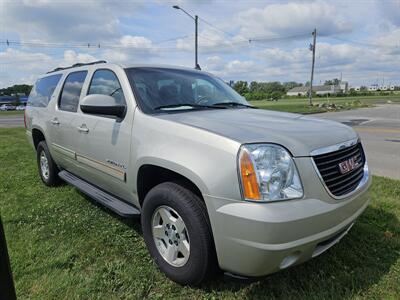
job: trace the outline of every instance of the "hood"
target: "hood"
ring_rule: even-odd
[[[223,109],[219,110],[207,110],[159,115],[158,117],[164,119],[209,131],[236,141],[242,144],[247,143],[275,143],[283,146],[289,150],[293,156],[308,156],[312,150],[336,144],[356,138],[357,136],[354,130],[347,126],[340,123],[296,114],[271,111],[260,109]]]

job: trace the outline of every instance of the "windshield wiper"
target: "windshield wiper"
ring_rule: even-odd
[[[159,106],[154,108],[154,110],[159,110],[171,108],[190,107],[200,109],[208,108],[215,109],[224,109],[227,107],[220,106],[202,105],[197,104],[193,103],[175,103],[177,104],[172,104]]]
[[[227,106],[236,107],[243,107],[257,109],[257,107],[250,105],[245,104],[236,102],[218,102],[220,103],[215,103],[211,106],[216,107],[224,107],[226,108]]]

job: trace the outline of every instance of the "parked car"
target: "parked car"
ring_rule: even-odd
[[[100,62],[57,69],[39,78],[32,90],[25,115],[27,135],[36,152],[39,175],[45,185],[55,186],[60,178],[125,218],[140,215],[144,239],[151,255],[161,270],[171,279],[182,284],[200,284],[215,266],[231,274],[246,277],[262,276],[297,265],[321,254],[338,242],[349,230],[368,204],[371,179],[364,151],[358,135],[353,129],[340,123],[294,114],[256,109],[220,79],[206,72],[184,68],[140,65],[126,67]]]
[[[20,105],[16,107],[16,110],[20,111],[25,110],[25,105]]]
[[[16,107],[10,104],[4,104],[0,106],[0,110],[2,111],[6,111],[15,110],[16,108]]]

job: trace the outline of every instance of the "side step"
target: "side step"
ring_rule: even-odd
[[[64,170],[59,172],[58,176],[62,179],[68,183],[72,185],[82,192],[119,215],[128,218],[138,216],[140,215],[140,211],[135,207],[105,192],[93,185],[77,177],[71,173]]]

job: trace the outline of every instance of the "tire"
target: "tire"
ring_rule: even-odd
[[[59,184],[60,183],[60,179],[58,176],[59,170],[52,158],[50,154],[49,150],[45,141],[41,141],[38,145],[36,151],[37,149],[37,161],[39,174],[42,181],[45,185],[50,186],[55,186]],[[44,156],[47,161],[47,171],[46,173],[42,167],[41,161],[42,162],[44,158],[43,159]]]
[[[197,285],[206,279],[209,271],[217,265],[215,251],[210,224],[204,202],[188,189],[176,183],[171,182],[167,182],[158,185],[149,191],[145,198],[142,210],[141,219],[143,234],[148,250],[161,271],[165,273],[169,278],[178,283],[184,285]],[[164,209],[168,209],[172,209],[171,213],[174,220],[183,219],[185,230],[181,235],[175,249],[184,249],[185,237],[189,245],[189,253],[186,258],[182,252],[179,252],[176,260],[172,263],[168,262],[167,258],[164,258],[159,249],[168,246],[168,239],[174,237],[176,232],[179,232],[178,228],[162,240],[154,237],[153,232],[154,224],[158,222],[157,218],[161,216],[160,212]],[[162,221],[162,225],[156,226],[163,226],[161,232],[174,229],[172,225],[167,229],[168,224]]]

